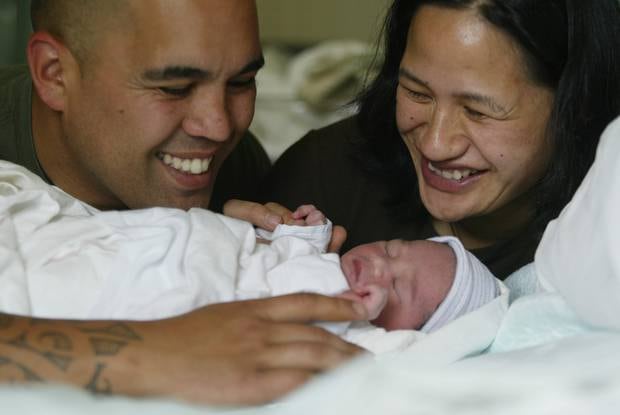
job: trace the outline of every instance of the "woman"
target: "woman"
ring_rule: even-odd
[[[384,59],[379,75],[359,97],[359,115],[307,135],[289,149],[275,165],[262,192],[262,200],[278,202],[290,208],[310,201],[349,232],[344,250],[368,241],[394,238],[417,239],[440,235],[455,235],[501,279],[531,260],[545,224],[556,216],[570,198],[592,162],[600,133],[620,111],[620,7],[617,0],[544,0],[395,0],[387,15],[384,31]]]

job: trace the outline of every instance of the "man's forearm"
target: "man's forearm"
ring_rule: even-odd
[[[0,383],[58,382],[75,385],[96,393],[141,396],[165,396],[201,403],[234,405],[264,403],[282,396],[302,384],[317,373],[332,368],[358,354],[362,350],[319,328],[301,323],[313,321],[348,321],[365,318],[365,313],[348,300],[309,294],[297,294],[260,300],[233,302],[210,305],[180,316],[161,320],[136,322],[49,320],[0,314]]]
[[[37,319],[0,314],[0,382],[22,383],[27,382],[61,382],[83,387],[93,392],[104,394],[118,392],[118,385],[114,384],[117,373],[113,373],[112,363],[119,364],[119,360],[123,360],[122,351],[134,343],[141,342],[141,337],[130,325],[120,322],[84,322]]]

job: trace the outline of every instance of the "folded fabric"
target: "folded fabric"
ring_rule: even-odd
[[[282,224],[278,225],[273,232],[268,231],[260,228],[256,228],[256,233],[257,237],[270,241],[286,236],[292,236],[305,240],[315,247],[320,253],[325,253],[331,238],[332,226],[332,222],[328,219],[326,219],[326,223],[322,225],[310,226],[282,225]]]

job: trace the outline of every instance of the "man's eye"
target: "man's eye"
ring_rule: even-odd
[[[238,89],[250,88],[256,85],[256,78],[254,77],[250,77],[252,78],[245,79],[233,80],[229,82],[229,86]]]
[[[471,118],[475,120],[478,120],[486,118],[486,115],[478,111],[472,109],[468,107],[465,107],[465,111],[467,115]]]
[[[159,87],[158,89],[165,94],[168,95],[176,97],[183,97],[189,95],[193,87],[193,85],[186,85],[188,86],[178,87]]]

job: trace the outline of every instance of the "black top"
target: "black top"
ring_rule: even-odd
[[[292,210],[302,204],[312,203],[336,224],[344,226],[349,234],[342,250],[344,252],[357,245],[378,240],[401,239],[424,239],[437,235],[426,212],[420,213],[426,217],[418,222],[402,219],[386,201],[388,196],[386,187],[379,179],[368,174],[354,156],[357,149],[354,142],[360,133],[354,116],[319,130],[313,130],[288,149],[275,164],[260,190],[260,200],[278,202]],[[471,251],[499,278],[503,279],[522,266],[532,261],[538,240],[534,233],[524,232],[514,238],[488,247]]]
[[[0,159],[24,166],[50,183],[38,161],[34,144],[31,125],[31,105],[32,83],[27,65],[0,67]],[[223,164],[218,175],[211,200],[210,209],[215,211],[220,212],[224,202],[232,198],[251,199],[255,197],[255,193],[261,180],[266,176],[271,164],[265,151],[254,135],[248,132],[242,139]]]

